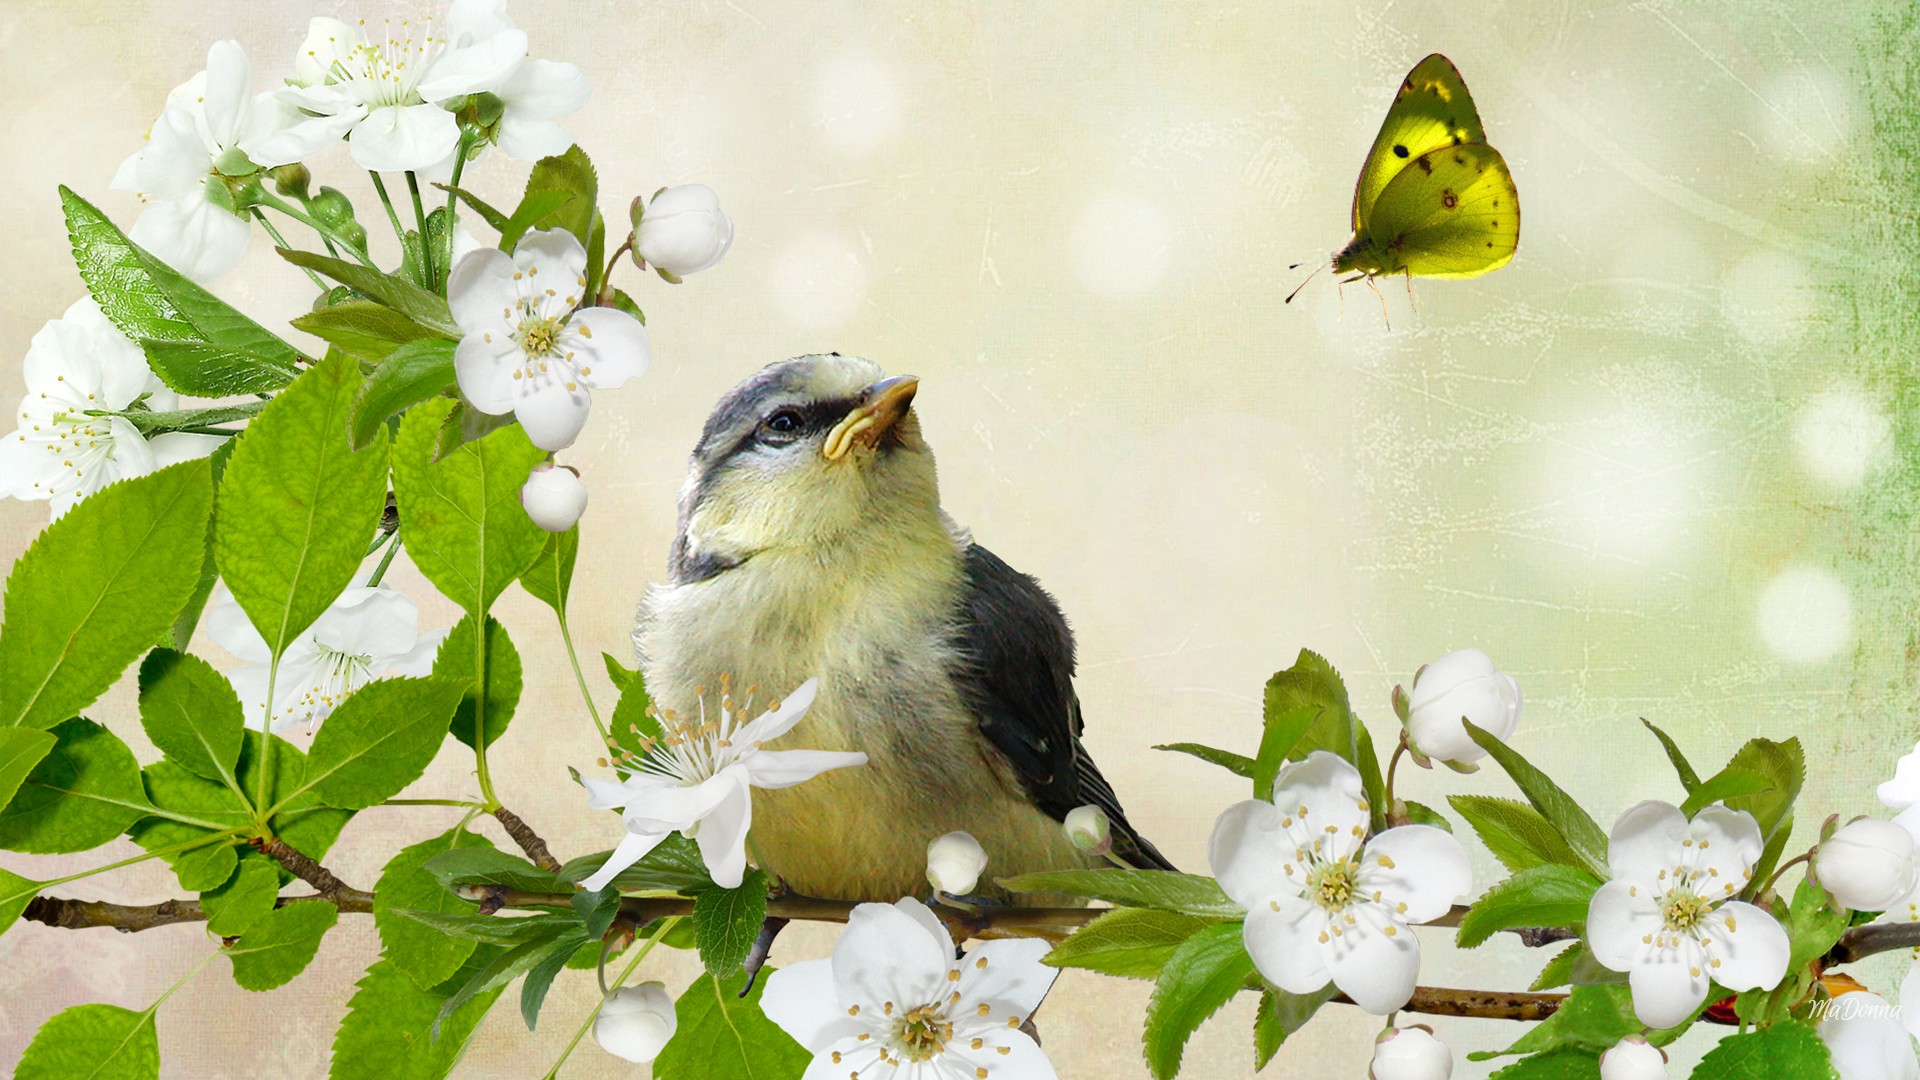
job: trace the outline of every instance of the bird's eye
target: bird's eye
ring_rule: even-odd
[[[786,437],[797,435],[803,426],[802,418],[797,411],[790,409],[782,409],[771,414],[762,424],[766,431],[775,435]]]

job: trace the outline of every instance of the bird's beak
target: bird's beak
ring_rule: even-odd
[[[823,455],[830,460],[836,460],[848,454],[856,441],[872,447],[906,415],[917,390],[918,378],[911,376],[896,376],[877,382],[866,389],[860,404],[829,432],[823,443]]]

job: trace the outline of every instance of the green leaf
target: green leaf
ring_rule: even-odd
[[[454,1072],[474,1032],[499,995],[499,988],[477,995],[438,1023],[438,1038],[433,1033],[441,1007],[452,988],[421,989],[393,960],[383,959],[370,966],[360,981],[333,1041],[331,1079],[336,1080],[364,1080],[370,1076],[386,1080],[442,1080]],[[464,982],[464,973],[453,977]]]
[[[108,842],[151,811],[142,786],[139,765],[126,745],[107,728],[77,717],[53,728],[56,744],[30,772],[13,801],[0,814],[0,848],[31,853],[68,853],[88,850]]]
[[[433,186],[444,191],[450,191],[477,213],[492,228],[498,233],[504,228],[508,220],[508,215],[487,203],[468,190],[436,182]]]
[[[180,650],[187,649],[218,579],[218,570],[214,556],[214,536],[217,504],[204,523],[199,576],[191,593],[162,639],[162,644]],[[210,467],[212,490],[217,491],[235,446],[235,440],[229,439],[222,442],[207,459]]]
[[[551,951],[559,951],[568,955],[589,939],[577,924],[558,919],[540,920],[546,933],[496,954],[441,1004],[439,1019],[444,1021],[463,1004],[477,996],[503,987],[543,961]]]
[[[219,398],[247,394],[259,394],[283,388],[295,380],[300,372],[289,357],[285,364],[266,362],[259,358],[232,351],[206,341],[142,338],[138,342],[151,369],[169,387],[179,392],[205,398]]]
[[[109,687],[135,658],[161,638],[195,588],[205,548],[205,525],[213,500],[208,463],[190,461],[107,487],[85,498],[43,530],[13,566],[7,582],[0,642],[0,725],[47,729],[80,712]]]
[[[614,658],[611,654],[602,652],[603,664],[609,679],[617,691],[623,691],[637,672],[627,668]]]
[[[1294,994],[1269,986],[1263,992],[1255,1020],[1255,1070],[1263,1069],[1287,1038],[1306,1025],[1322,1006],[1337,994],[1337,989],[1330,984],[1321,990],[1308,994]]]
[[[1735,797],[1771,791],[1774,784],[1773,778],[1753,771],[1729,767],[1695,787],[1679,809],[1690,818],[1704,808],[1718,802]]]
[[[138,1012],[107,1004],[89,1004],[70,1007],[52,1017],[39,1030],[21,1058],[14,1074],[15,1080],[155,1080],[160,1076],[160,1054],[153,1008]]]
[[[696,897],[693,914],[700,955],[709,973],[718,978],[727,978],[740,970],[761,929],[767,906],[767,875],[758,869],[751,869],[738,887],[730,889],[716,886],[701,891]]]
[[[1810,876],[1801,880],[1781,921],[1788,933],[1790,950],[1785,977],[1774,988],[1749,990],[1738,994],[1735,1013],[1746,1023],[1765,1024],[1786,1019],[1794,1007],[1805,1001],[1820,971],[1816,962],[1825,956],[1848,928],[1850,921],[1849,913],[1832,902],[1823,888]]]
[[[763,969],[749,992],[741,996],[746,977],[743,971],[724,981],[706,973],[697,978],[676,999],[677,1032],[652,1064],[654,1080],[707,1080],[716,1076],[735,1080],[790,1080],[806,1071],[813,1056],[763,1013],[759,1000],[775,968],[768,966]]]
[[[1145,908],[1116,908],[1100,916],[1059,943],[1044,959],[1049,966],[1082,968],[1110,975],[1151,980],[1156,978],[1174,951],[1192,935],[1213,924],[1214,920],[1181,913]]]
[[[538,558],[520,579],[523,589],[554,610],[557,616],[565,617],[567,599],[578,553],[579,532],[577,525],[561,533],[550,534]]]
[[[0,728],[0,809],[6,808],[26,778],[54,747],[59,739],[53,733],[25,728]]]
[[[1200,930],[1175,950],[1161,972],[1147,1006],[1143,1040],[1146,1059],[1155,1080],[1171,1080],[1178,1072],[1185,1045],[1194,1030],[1245,986],[1254,973],[1253,962],[1242,945],[1242,926],[1238,923],[1222,923]]]
[[[308,766],[305,753],[274,735],[270,805],[286,799],[288,804],[268,822],[273,832],[295,849],[315,859],[323,858],[353,812],[321,807],[310,793],[289,797],[301,786]],[[203,779],[168,761],[160,761],[143,770],[148,799],[162,811],[189,817],[228,829],[247,829],[253,820],[249,801],[223,784]],[[208,830],[200,825],[157,817],[139,823],[129,832],[135,842],[150,850],[208,836]],[[218,887],[235,869],[229,850],[226,857],[196,868],[183,858],[169,859],[186,889],[199,891]],[[248,731],[243,745],[236,774],[243,792],[258,790],[261,732]],[[210,879],[186,876],[191,868],[209,874],[221,871]]]
[[[1729,761],[1727,769],[1751,772],[1770,778],[1773,783],[1769,790],[1736,795],[1725,799],[1730,809],[1754,815],[1764,837],[1771,838],[1787,820],[1805,778],[1804,754],[1798,738],[1791,738],[1782,742],[1756,738],[1743,745]]]
[[[1516,872],[1533,867],[1550,864],[1584,867],[1584,862],[1538,811],[1520,801],[1487,796],[1448,796],[1449,803],[1474,830],[1481,840],[1509,871]]]
[[[1583,865],[1597,876],[1608,877],[1607,860],[1608,838],[1584,808],[1542,772],[1504,743],[1468,720],[1461,721],[1469,734],[1507,773],[1534,807],[1574,851]]]
[[[392,415],[440,395],[455,382],[453,362],[456,343],[441,338],[426,338],[401,345],[384,357],[363,384],[353,402],[349,422],[351,441],[356,449],[368,446]]]
[[[1703,1057],[1692,1073],[1693,1080],[1775,1080],[1780,1077],[1795,1080],[1827,1080],[1835,1075],[1831,1055],[1812,1024],[1800,1021],[1787,1021],[1754,1031],[1725,1037]]]
[[[652,701],[641,673],[627,673],[626,681],[614,680],[621,693],[609,718],[609,733],[615,744],[612,750],[618,753],[621,760],[615,762],[616,767],[623,767],[634,758],[642,757],[650,740],[663,738],[665,733],[658,719],[652,712]],[[608,657],[609,671],[617,666]]]
[[[1659,741],[1686,791],[1692,793],[1699,785],[1701,780],[1678,746],[1661,728],[1642,718],[1641,722],[1652,732]]]
[[[1244,910],[1225,895],[1213,879],[1175,872],[1110,869],[1044,872],[997,880],[1001,886],[1019,893],[1055,892],[1101,900],[1121,906],[1155,908],[1197,915],[1236,919],[1244,917]]]
[[[569,960],[578,947],[571,949],[563,946],[554,948],[529,969],[523,982],[520,1003],[521,1014],[529,1031],[536,1030],[538,1017],[552,983],[561,971],[567,967]],[[585,943],[589,946],[597,946],[598,942],[590,939]]]
[[[434,441],[454,402],[437,400],[410,409],[402,421],[395,451],[394,484],[409,552],[421,573],[449,598],[472,614],[486,611],[504,588],[520,577],[539,556],[548,536],[529,519],[518,498],[532,467],[546,455],[531,443],[516,424],[462,445],[437,463],[431,459]]]
[[[456,339],[462,336],[445,299],[407,280],[352,262],[308,252],[279,248],[278,253],[290,263],[318,272],[382,304],[436,334]]]
[[[247,420],[258,414],[265,403],[256,401],[232,405],[157,411],[134,409],[121,414],[144,437],[189,427],[203,426]]]
[[[563,228],[575,235],[585,247],[590,247],[592,227],[597,210],[597,176],[586,152],[576,144],[562,154],[541,159],[532,167],[520,205],[524,208],[534,199],[550,200],[555,193],[565,197],[545,213],[533,219],[529,229]],[[508,229],[514,227],[521,214],[516,210],[515,219],[502,228],[503,238]]]
[[[1559,1050],[1576,1050],[1595,1056],[1610,1048],[1626,1035],[1644,1032],[1645,1027],[1634,1014],[1630,990],[1625,984],[1576,986],[1558,1011],[1528,1031],[1504,1050],[1472,1052],[1467,1057],[1476,1061],[1509,1055],[1541,1053]],[[1661,1047],[1677,1038],[1690,1023],[1671,1028],[1645,1032],[1648,1042]]]
[[[273,400],[240,437],[220,488],[214,548],[221,575],[236,600],[276,657],[326,610],[350,584],[385,505],[388,451],[384,434],[358,453],[349,446],[346,427],[349,408],[361,380],[357,365],[337,355],[315,367]]]
[[[443,887],[451,889],[464,885],[499,885],[512,890],[536,893],[569,893],[574,891],[572,883],[560,875],[542,870],[526,860],[489,846],[461,847],[426,859],[424,867]]]
[[[1585,953],[1585,945],[1580,942],[1574,942],[1547,962],[1530,986],[1532,991],[1541,991],[1568,985],[1572,981],[1576,965]]]
[[[151,741],[171,761],[204,778],[238,784],[235,773],[245,728],[241,704],[229,681],[196,656],[163,648],[152,651],[141,665],[139,676],[139,709],[144,730]]]
[[[1493,1080],[1599,1080],[1598,1053],[1576,1050],[1562,1050],[1536,1055],[1503,1068],[1492,1074]]]
[[[1182,753],[1221,767],[1239,776],[1252,778],[1256,765],[1255,760],[1240,754],[1195,743],[1183,742],[1157,745],[1151,747],[1156,750]]]
[[[1580,868],[1551,864],[1525,869],[1493,886],[1471,906],[1459,925],[1457,943],[1462,948],[1475,948],[1500,931],[1520,927],[1584,927],[1591,898],[1602,882]]]
[[[440,339],[436,333],[405,315],[383,304],[365,300],[352,299],[294,318],[291,323],[295,328],[312,334],[356,358],[369,361],[379,361],[401,346],[414,341]]]
[[[1450,833],[1454,830],[1451,822],[1431,807],[1411,800],[1403,800],[1402,804],[1408,823],[1428,825]]]
[[[1254,798],[1263,801],[1271,801],[1278,772],[1287,760],[1293,749],[1324,713],[1324,707],[1313,705],[1303,705],[1284,711],[1269,711],[1257,755],[1250,775],[1253,782]]]
[[[439,678],[394,678],[375,681],[353,693],[321,726],[308,757],[306,778],[298,791],[310,791],[325,805],[358,810],[393,797],[419,777],[437,754],[463,689],[458,681]]]
[[[232,878],[216,889],[202,892],[201,903],[208,916],[207,928],[210,933],[223,938],[240,936],[274,911],[280,884],[279,874],[269,860],[262,858],[250,858],[241,863]]]
[[[232,878],[238,866],[242,861],[233,841],[222,843],[215,842],[173,857],[169,861],[182,887],[192,891],[206,891],[217,888]]]
[[[1345,686],[1338,673],[1326,659],[1303,648],[1294,666],[1271,677],[1265,689],[1263,714],[1270,725],[1298,709],[1308,708],[1318,713],[1317,717],[1282,755],[1287,760],[1302,760],[1314,750],[1327,750],[1359,766],[1358,723],[1351,711]]]
[[[0,867],[0,935],[4,934],[19,919],[25,908],[38,893],[45,883],[27,879]]]
[[[487,619],[487,660],[485,696],[486,723],[485,736],[488,746],[494,745],[504,734],[520,699],[522,688],[522,663],[518,652],[500,623],[489,615]],[[468,746],[474,746],[476,707],[474,617],[470,614],[463,617],[446,636],[438,652],[433,669],[434,676],[461,684],[463,696],[454,714],[450,730],[454,737]]]
[[[258,992],[277,988],[299,975],[313,959],[324,936],[338,921],[338,909],[324,900],[308,900],[289,904],[271,911],[251,925],[226,952],[233,965],[233,976],[236,983],[245,989]]]
[[[626,891],[676,892],[685,895],[693,895],[713,884],[695,842],[675,833],[668,836],[642,859],[617,875],[611,884],[613,888]],[[591,876],[612,856],[612,850],[577,857],[565,863],[555,876],[571,888],[571,882]]]
[[[557,213],[578,197],[571,191],[550,189],[538,191],[529,190],[511,218],[500,224],[500,249],[512,253],[519,240],[539,221],[557,217]]]
[[[592,938],[598,939],[605,936],[620,909],[621,895],[617,889],[607,887],[596,891],[582,891],[574,894],[571,901],[574,912],[581,920],[586,933]],[[762,875],[762,885],[766,884]]]
[[[429,989],[451,977],[475,950],[474,941],[440,932],[415,919],[399,913],[403,909],[452,914],[473,914],[478,906],[451,893],[424,869],[426,861],[439,854],[465,847],[491,847],[486,839],[458,826],[430,840],[404,848],[386,863],[374,890],[373,915],[385,956],[399,967],[418,986]]]
[[[463,912],[443,912],[425,909],[395,908],[393,914],[439,934],[471,943],[512,946],[540,940],[552,940],[567,927],[580,925],[562,916],[544,913],[529,915],[480,915],[470,908]]]

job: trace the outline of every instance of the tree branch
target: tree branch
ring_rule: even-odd
[[[123,933],[138,932],[163,926],[204,921],[207,916],[198,900],[172,899],[151,905],[126,905],[108,902],[40,896],[31,900],[22,915],[23,919],[59,928],[76,930],[108,926]],[[276,907],[307,900],[322,899],[334,904],[344,913],[369,914],[372,910],[373,895],[344,886],[339,893],[277,898]]]
[[[254,846],[277,861],[288,870],[315,888],[320,897],[329,899],[351,893],[371,898],[371,894],[351,888],[315,860],[291,847],[277,836],[264,841],[254,840]]]
[[[1839,966],[1857,961],[1876,954],[1910,948],[1920,948],[1920,922],[1880,923],[1857,926],[1846,931],[1835,946],[1823,959],[1823,967]]]
[[[536,865],[549,872],[558,871],[563,864],[552,855],[545,841],[522,819],[504,806],[494,808],[492,812],[508,834]]]

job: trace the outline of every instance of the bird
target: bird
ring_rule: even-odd
[[[633,637],[646,688],[657,706],[692,716],[708,689],[723,682],[772,697],[817,678],[817,697],[799,726],[769,747],[865,752],[867,765],[831,771],[790,788],[752,790],[751,850],[761,868],[801,895],[887,903],[926,891],[928,842],[953,830],[971,833],[987,851],[990,877],[1105,865],[1105,858],[1075,849],[1060,823],[1077,806],[1097,806],[1110,822],[1115,859],[1140,869],[1173,870],[1173,864],[1135,830],[1083,744],[1072,631],[1055,600],[1037,583],[973,540],[941,507],[935,461],[912,406],[920,382],[858,357],[824,352],[769,364],[724,395],[704,425],[682,486],[666,581],[646,589]]]

